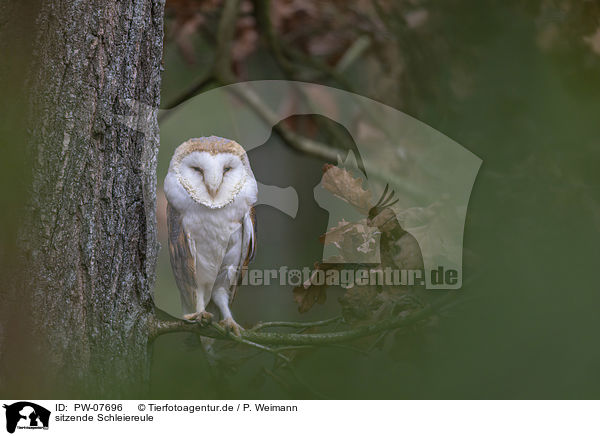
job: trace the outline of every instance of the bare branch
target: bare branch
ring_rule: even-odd
[[[240,7],[241,0],[227,0],[224,4],[217,32],[217,44],[216,57],[214,67],[215,77],[229,81],[234,81],[235,77],[231,71],[231,48],[235,32],[237,19]]]
[[[267,328],[278,327],[286,327],[297,328],[301,329],[313,327],[323,326],[335,323],[343,319],[342,315],[329,319],[311,322],[301,322],[283,321],[261,322],[257,324],[249,330],[253,331],[257,331],[261,329]]]
[[[162,109],[172,109],[188,100],[204,90],[206,87],[215,82],[214,74],[211,72],[201,77],[186,90],[168,103]],[[163,121],[163,115],[159,116],[159,121]],[[169,114],[167,112],[162,114]]]
[[[440,299],[428,307],[419,310],[406,317],[394,317],[375,322],[371,324],[339,331],[316,333],[296,333],[262,332],[253,329],[242,331],[240,339],[262,345],[280,345],[285,346],[334,344],[346,342],[383,332],[413,325],[431,316],[438,310],[455,299],[457,291],[448,291],[449,295]],[[223,330],[221,326],[214,323],[207,326],[202,326],[197,323],[178,319],[171,317],[167,321],[155,318],[151,326],[151,333],[152,339],[164,334],[179,332],[188,332],[219,339],[235,340],[232,336]],[[325,320],[326,325],[332,320]],[[287,322],[276,322],[281,325]]]

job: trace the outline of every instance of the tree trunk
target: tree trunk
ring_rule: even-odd
[[[158,246],[155,219],[156,163],[159,143],[157,117],[160,94],[160,77],[162,53],[164,0],[101,0],[81,1],[59,0],[42,4],[37,23],[36,57],[31,76],[31,133],[29,149],[33,172],[30,212],[22,237],[28,278],[24,286],[31,291],[34,332],[42,352],[45,374],[68,395],[94,397],[133,397],[141,394],[149,383],[148,323],[153,314],[152,290]]]

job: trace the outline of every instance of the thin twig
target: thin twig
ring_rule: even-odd
[[[166,110],[174,108],[180,104],[190,99],[195,96],[201,92],[209,85],[215,82],[215,79],[212,71],[208,74],[206,74],[201,77],[186,90],[161,108]],[[161,117],[159,117],[159,121],[163,121]]]
[[[328,325],[334,323],[343,319],[342,315],[332,318],[318,321],[308,322],[279,321],[264,322],[260,322],[249,330],[256,331],[266,328],[279,327],[304,328],[311,327],[315,327]]]
[[[227,331],[222,326],[218,325],[214,325],[215,329],[224,335],[226,335],[236,342],[250,346],[269,353],[280,359],[284,362],[284,366],[288,369],[296,381],[315,397],[322,399],[326,399],[327,398],[310,386],[297,372],[293,364],[292,359],[277,350],[264,345],[262,345],[233,334]]]
[[[297,345],[293,346],[281,346],[274,349],[278,352],[289,351],[306,350],[310,350],[315,348],[315,346],[311,345]]]
[[[267,368],[263,368],[264,373],[268,375],[276,382],[286,391],[293,393],[293,390],[291,386],[284,379]]]
[[[236,24],[241,2],[241,0],[227,0],[224,5],[218,25],[217,36],[217,40],[216,57],[214,65],[214,72],[215,76],[221,78],[227,77],[231,74],[231,59],[232,45],[235,34]]]

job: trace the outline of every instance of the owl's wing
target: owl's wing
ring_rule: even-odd
[[[195,277],[196,263],[196,251],[194,241],[190,241],[184,230],[182,216],[169,204],[167,204],[167,214],[168,238],[170,258],[171,264],[175,279],[183,300],[184,306],[193,310],[196,308],[196,295],[195,290],[197,286]]]
[[[243,266],[247,266],[252,260],[254,260],[256,248],[256,234],[257,229],[256,222],[256,216],[254,207],[251,207],[249,211],[244,218],[244,241],[247,240],[248,241],[245,247],[245,251],[246,255],[243,261]]]
[[[242,224],[242,243],[240,261],[237,270],[237,277],[231,287],[230,299],[230,303],[233,301],[238,287],[242,281],[244,270],[250,262],[254,259],[256,247],[256,220],[255,211],[252,206],[244,217]]]

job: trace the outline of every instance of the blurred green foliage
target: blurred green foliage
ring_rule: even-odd
[[[320,350],[299,360],[298,369],[318,390],[333,398],[595,398],[600,394],[600,381],[597,376],[600,357],[596,336],[600,328],[600,289],[595,272],[599,256],[600,194],[599,56],[593,39],[600,15],[595,2],[487,1],[420,2],[379,2],[385,16],[378,17],[374,2],[358,2],[355,32],[340,32],[340,24],[347,21],[349,4],[322,2],[315,7],[329,12],[318,19],[328,24],[313,32],[350,40],[316,53],[307,34],[292,34],[293,24],[276,28],[281,43],[333,68],[356,38],[368,34],[374,44],[343,71],[342,78],[318,73],[306,61],[292,65],[297,77],[354,90],[405,111],[452,138],[485,160],[471,197],[465,235],[464,298],[427,327],[398,332],[394,346],[373,351],[368,356],[334,348]],[[227,377],[231,389],[226,392],[210,381],[202,353],[183,346],[185,335],[159,337],[155,345],[152,396],[208,398],[220,395],[250,398],[310,397],[310,394],[284,390],[261,369],[270,359],[248,360]],[[326,305],[301,316],[295,312],[290,289],[273,288],[242,290],[233,307],[245,326],[259,320],[324,318],[338,311],[335,291]],[[166,40],[163,101],[170,101],[207,73],[212,51],[209,25],[192,34],[194,64],[185,63],[174,40]],[[271,210],[259,210],[259,263],[299,245],[295,237],[304,219],[313,221],[320,211],[300,194],[306,215],[292,223]],[[304,155],[306,174],[294,174],[292,160],[299,157],[275,136],[251,160],[268,159],[289,170],[279,179],[264,171],[260,175],[281,186],[315,186],[321,161]],[[239,80],[291,78],[270,47],[263,28],[257,27],[259,38],[250,54],[234,61]],[[166,286],[176,295],[163,249],[156,291]],[[320,128],[316,134],[310,123],[295,126],[303,134],[333,142]],[[161,166],[176,144],[162,144]],[[289,259],[299,265],[311,256],[299,251]],[[319,235],[306,229],[301,238],[315,238]],[[364,6],[375,13],[364,20]]]

